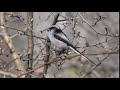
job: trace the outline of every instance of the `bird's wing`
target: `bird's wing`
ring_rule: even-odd
[[[54,37],[59,40],[67,44],[69,47],[71,49],[78,54],[80,54],[80,52],[72,45],[64,34],[63,35],[57,34],[55,34]]]
[[[70,42],[66,35],[62,32],[60,33],[56,33],[55,35],[60,37],[60,38],[64,39],[69,42]]]
[[[58,33],[54,35],[55,38],[67,44],[70,48],[71,49],[78,54],[80,54],[80,52],[73,46],[65,35],[64,33]]]

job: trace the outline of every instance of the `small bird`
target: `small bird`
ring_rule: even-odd
[[[48,30],[48,37],[53,45],[61,49],[63,50],[61,51],[64,51],[69,48],[73,50],[75,53],[80,54],[80,53],[70,42],[70,41],[65,34],[66,33],[63,33],[59,26],[55,25],[51,26]]]
[[[64,51],[69,48],[73,50],[73,51],[79,55],[85,56],[84,57],[89,61],[93,64],[95,65],[97,65],[82,53],[79,52],[70,42],[70,41],[67,37],[62,31],[59,26],[55,25],[51,26],[48,30],[47,28],[48,33],[48,37],[53,45],[61,49],[63,50],[61,51]]]

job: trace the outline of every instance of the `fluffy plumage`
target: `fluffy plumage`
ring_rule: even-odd
[[[53,45],[61,49],[68,49],[68,48],[72,49],[75,53],[80,54],[80,52],[72,45],[67,37],[58,26],[54,25],[55,26],[50,27],[48,31],[48,36],[51,42],[52,44],[53,42]]]

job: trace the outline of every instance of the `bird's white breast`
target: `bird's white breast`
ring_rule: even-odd
[[[50,31],[49,33],[48,31],[48,36],[50,40],[53,45],[59,48],[67,48],[68,47],[67,44],[66,44],[63,42],[55,38],[53,34],[54,32],[55,31]]]

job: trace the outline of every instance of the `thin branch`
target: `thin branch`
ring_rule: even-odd
[[[102,60],[97,64],[90,69],[87,73],[80,77],[82,78],[86,77],[88,74],[92,73],[92,71],[96,69],[96,68],[102,64],[102,62],[106,60],[110,55],[110,53],[108,53],[108,55]],[[116,47],[111,50],[112,51],[116,49],[118,45]]]
[[[26,31],[23,31],[24,30],[18,29],[14,27],[11,27],[12,26],[0,25],[1,26],[5,27],[5,28],[9,28],[13,30],[16,30],[20,35],[27,35],[27,36],[31,36],[27,34]],[[46,39],[38,36],[35,36],[33,35],[33,37],[37,38],[37,39],[43,39],[43,40],[47,40]],[[20,32],[22,32],[21,34]],[[1,33],[3,35],[3,34]],[[33,33],[33,32],[32,32]],[[23,34],[22,34],[23,33]]]
[[[98,18],[96,18],[96,22],[91,26],[94,27],[98,22],[103,20],[107,18],[105,16],[104,18],[101,14],[100,16],[97,12]]]
[[[44,61],[45,63],[49,62],[50,50],[51,43],[50,42],[49,38],[47,38],[46,49],[46,56]],[[44,74],[47,74],[48,65],[45,65],[43,71]]]
[[[108,58],[110,54],[109,53],[106,57],[97,64],[90,69],[87,73],[80,77],[83,78],[89,74],[99,66],[100,66],[103,61],[107,59],[107,56]]]
[[[15,78],[17,77],[17,75],[9,72],[1,71],[0,70],[0,74],[3,75],[9,76]]]
[[[78,14],[82,20],[82,22],[85,22],[97,35],[99,35],[97,34],[105,36],[109,36],[112,37],[110,36],[115,37],[120,37],[117,35],[111,35],[98,33],[88,22],[88,21],[85,20],[82,15],[78,12]]]
[[[28,55],[27,68],[26,70],[31,70],[32,68],[33,61],[33,57],[34,43],[33,35],[32,31],[28,29],[27,32],[29,34],[28,39]],[[31,27],[33,31],[33,22],[31,21],[33,18],[33,12],[27,12],[27,22],[28,24],[31,23],[30,25],[30,29]],[[26,77],[29,78],[32,76],[29,74],[28,73]]]
[[[85,20],[82,15],[78,12],[78,15],[81,17],[82,21],[83,22],[84,22],[90,26],[94,32],[98,33],[99,32],[95,32],[97,31]]]
[[[57,22],[59,15],[59,13],[58,13],[54,16],[54,20],[52,24],[53,25],[55,25]]]

